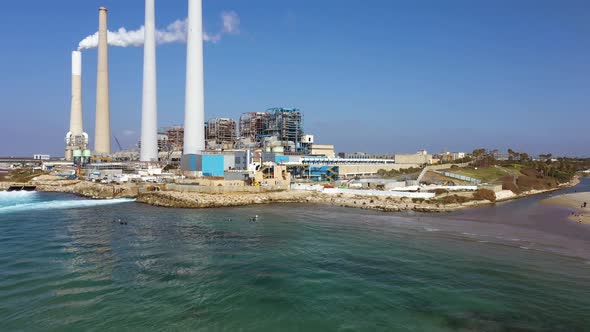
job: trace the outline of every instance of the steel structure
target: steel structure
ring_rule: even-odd
[[[237,136],[236,129],[236,123],[234,120],[227,118],[218,118],[209,120],[206,125],[206,140],[215,144],[222,144],[233,145],[236,141]]]
[[[267,126],[265,130],[265,136],[274,137],[285,147],[285,152],[296,152],[301,149],[301,145],[303,133],[303,117],[302,113],[299,109],[289,108],[273,108],[268,110],[269,118]],[[294,143],[293,147],[287,143]]]
[[[248,113],[244,113],[240,118],[239,126],[240,136],[241,139],[248,139],[253,142],[260,143],[262,138],[265,134],[267,128],[270,115],[269,113],[259,112],[250,112]]]

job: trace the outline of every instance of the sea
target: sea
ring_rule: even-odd
[[[234,208],[184,210],[153,207],[127,199],[89,200],[66,194],[0,192],[0,331],[8,331],[438,331],[590,331],[590,227],[567,220],[571,210],[539,204],[540,200],[559,193],[541,195],[490,206],[444,214],[386,213],[317,205],[262,205]],[[590,191],[590,181],[586,180],[565,192]]]

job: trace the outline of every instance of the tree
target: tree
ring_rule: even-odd
[[[478,149],[475,149],[472,154],[476,160],[482,159],[480,158],[484,156],[486,150],[482,148]]]
[[[508,159],[509,161],[513,161],[514,160],[517,155],[518,157],[518,152],[515,151],[509,148],[508,151]]]

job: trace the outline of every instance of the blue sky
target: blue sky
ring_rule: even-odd
[[[304,111],[306,132],[315,134],[317,142],[336,145],[337,151],[412,152],[424,148],[434,152],[442,150],[470,151],[478,147],[525,150],[531,153],[590,156],[590,2],[583,0],[555,1],[531,0],[449,0],[445,1],[345,0],[204,0],[204,28],[210,34],[220,30],[222,11],[235,11],[240,19],[239,34],[226,34],[219,42],[205,44],[206,118],[237,117],[243,112],[260,111],[276,106],[298,107]],[[97,30],[97,8],[102,5],[109,7],[109,29],[137,29],[143,24],[143,0],[62,0],[56,1],[20,0],[5,2],[0,13],[0,124],[0,155],[28,156],[37,153],[63,154],[63,138],[68,129],[70,102],[70,53],[83,38]],[[112,132],[126,148],[133,147],[139,136],[143,49],[110,47],[111,114]],[[169,44],[158,47],[159,126],[183,123],[185,44]],[[85,130],[93,137],[96,75],[96,50],[86,50],[83,55],[83,105]],[[158,29],[186,16],[187,0],[156,0]]]

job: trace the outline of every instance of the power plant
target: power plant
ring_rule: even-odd
[[[107,156],[111,153],[110,140],[110,114],[108,56],[107,17],[107,7],[100,7],[99,11],[98,54],[97,77],[95,134],[94,149],[95,155],[103,156]]]
[[[304,135],[303,124],[303,113],[297,108],[272,108],[264,112],[247,112],[238,121],[228,118],[217,118],[205,123],[204,110],[204,84],[202,0],[188,0],[188,15],[186,29],[187,50],[185,88],[184,126],[177,126],[158,132],[157,121],[157,93],[155,0],[145,0],[144,48],[141,135],[138,151],[123,151],[115,136],[120,151],[111,155],[110,137],[109,70],[108,56],[109,34],[107,27],[107,8],[99,7],[99,28],[93,43],[98,49],[94,152],[88,151],[88,135],[83,134],[81,100],[81,52],[72,52],[72,101],[70,131],[67,135],[66,158],[85,168],[108,170],[121,167],[116,161],[131,162],[139,160],[135,167],[143,169],[154,169],[165,166],[179,167],[178,172],[184,176],[194,177],[211,176],[223,176],[226,170],[248,170],[257,159],[259,169],[262,163],[290,162],[300,169],[305,166],[300,163],[304,155],[317,155],[334,156],[333,146],[314,144],[313,135]],[[80,49],[89,48],[81,42]],[[263,169],[269,172],[268,164]]]
[[[140,161],[145,162],[158,162],[157,112],[156,49],[155,16],[155,0],[145,0],[145,29],[144,52],[143,83],[142,115],[141,130],[141,142]]]
[[[204,73],[203,42],[212,38],[203,32],[202,0],[188,0],[188,16],[186,24],[181,24],[187,45],[186,58],[184,125],[158,129],[156,44],[164,39],[161,31],[156,29],[155,0],[145,0],[145,24],[142,33],[134,34],[135,45],[144,47],[141,125],[141,137],[138,149],[124,150],[117,137],[113,137],[119,149],[117,153],[111,153],[110,138],[109,71],[108,44],[121,46],[111,32],[107,31],[107,8],[99,7],[99,33],[84,38],[79,44],[79,49],[98,48],[94,153],[88,149],[88,135],[83,131],[82,116],[82,54],[78,51],[72,52],[72,92],[69,131],[66,136],[65,161],[46,161],[43,166],[62,177],[122,186],[112,186],[113,195],[122,194],[126,189],[134,193],[155,191],[212,194],[235,193],[258,193],[288,189],[318,191],[329,194],[345,194],[400,197],[434,197],[434,193],[416,193],[427,168],[423,168],[416,181],[404,175],[400,179],[375,182],[375,177],[398,173],[406,169],[414,173],[416,169],[435,162],[435,158],[425,151],[407,155],[335,154],[334,145],[318,144],[315,137],[305,132],[303,112],[299,108],[281,107],[270,108],[263,112],[244,111],[238,121],[228,117],[219,117],[204,121]],[[330,185],[309,185],[311,181],[330,182]],[[460,159],[466,155],[457,153],[457,157],[446,154],[445,158]],[[34,159],[49,159],[49,156],[39,155]],[[224,31],[236,31],[225,26],[224,20]],[[364,183],[360,178],[372,178]]]

